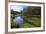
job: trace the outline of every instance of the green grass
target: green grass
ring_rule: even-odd
[[[41,19],[37,17],[31,17],[31,19],[29,20],[29,17],[28,20],[35,24],[38,26],[42,25],[41,24]]]
[[[27,28],[34,27],[34,25],[27,23],[22,25],[21,24],[21,28]]]
[[[30,23],[27,22],[26,24],[23,24],[20,26],[20,28],[40,27],[41,26],[41,19],[37,17],[27,17],[25,19],[30,22]],[[12,28],[15,28],[15,24],[14,24],[13,19],[11,20],[11,26]],[[33,24],[30,24],[32,22]],[[35,24],[35,25],[34,25]]]

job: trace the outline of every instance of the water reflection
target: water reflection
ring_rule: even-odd
[[[20,16],[16,15],[18,16],[15,16],[15,20],[14,18],[15,22],[16,29],[17,28],[18,28],[23,24],[27,22],[22,18],[24,17]]]

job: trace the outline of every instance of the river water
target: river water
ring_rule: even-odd
[[[16,25],[19,24],[20,25],[26,23],[26,22],[23,18],[22,16],[19,16],[15,17],[14,21],[15,19],[15,23]]]

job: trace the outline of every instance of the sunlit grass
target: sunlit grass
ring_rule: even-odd
[[[37,17],[29,17],[24,19],[28,20],[27,21],[31,22],[29,23],[28,24],[28,22],[24,24],[21,25],[20,28],[25,28],[36,27],[40,27],[41,25],[41,19]],[[12,18],[11,25],[13,26],[10,26],[15,28],[15,25]],[[33,24],[31,24],[30,23],[33,23]],[[34,24],[35,24],[36,25],[32,25]]]

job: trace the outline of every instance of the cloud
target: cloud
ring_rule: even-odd
[[[16,11],[20,12],[23,11],[24,7],[26,10],[27,6],[19,6],[16,5],[9,7],[15,11]]]

